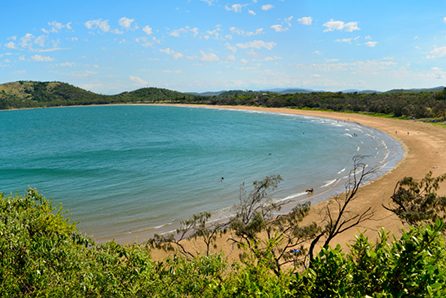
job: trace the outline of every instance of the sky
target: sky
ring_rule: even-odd
[[[238,89],[306,88],[316,90],[338,91],[350,89],[387,90],[397,88],[422,88],[446,85],[446,1],[442,0],[242,0],[229,1],[217,0],[170,0],[166,1],[134,0],[26,0],[0,0],[0,83],[22,80],[61,81],[104,94],[113,94],[145,87],[160,87],[181,91],[196,92]]]

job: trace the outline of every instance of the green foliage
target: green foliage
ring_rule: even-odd
[[[391,198],[392,202],[391,207],[384,207],[393,212],[403,221],[411,225],[417,225],[425,223],[431,223],[439,219],[446,220],[446,196],[441,196],[437,194],[441,182],[443,182],[446,178],[446,174],[437,177],[433,177],[430,171],[424,178],[419,181],[417,181],[411,177],[405,177],[397,183],[394,193]]]
[[[185,240],[191,239],[203,241],[206,247],[205,255],[209,256],[212,248],[217,248],[216,241],[218,236],[225,232],[226,223],[214,223],[210,224],[209,221],[211,217],[211,213],[207,212],[203,212],[194,215],[190,218],[181,222],[181,226],[173,233],[169,233],[161,235],[155,234],[153,238],[149,239],[146,243],[152,248],[161,249],[165,251],[175,251],[175,247],[184,256],[193,258],[201,255],[199,251],[194,252],[182,245]]]
[[[276,204],[274,204],[268,196],[270,191],[275,190],[282,179],[279,175],[275,176],[269,176],[260,181],[254,181],[252,191],[247,195],[243,185],[242,184],[240,199],[240,203],[237,207],[237,212],[235,216],[231,221],[231,227],[235,232],[236,235],[245,239],[255,239],[257,234],[263,230],[268,220],[272,220],[273,212],[281,208]]]
[[[0,296],[11,297],[148,297],[198,297],[321,297],[346,296],[350,297],[377,296],[444,297],[446,293],[446,247],[443,233],[446,227],[441,221],[425,226],[414,227],[402,234],[401,238],[390,241],[386,233],[382,233],[374,245],[361,234],[352,245],[349,254],[338,248],[325,247],[315,258],[310,268],[285,269],[279,274],[274,274],[271,265],[271,250],[259,246],[258,262],[247,265],[236,262],[230,266],[222,255],[200,256],[188,259],[174,256],[162,262],[154,262],[147,247],[143,245],[123,246],[114,242],[97,245],[78,232],[75,225],[64,217],[61,209],[53,209],[51,203],[31,188],[24,196],[6,197],[0,193]],[[271,235],[282,235],[288,222],[298,222],[305,216],[309,206],[302,206],[293,210],[289,218],[285,217],[266,223]],[[309,233],[302,228],[291,229],[290,235],[296,238]],[[199,226],[205,215],[197,221]],[[268,241],[278,240],[273,236]]]
[[[11,297],[23,296],[28,297],[44,296],[55,297],[83,297],[87,296],[122,297],[148,296],[161,297],[194,296],[212,297],[216,296],[223,297],[231,296],[235,293],[241,293],[246,289],[261,296],[265,293],[285,292],[286,282],[281,282],[269,272],[263,271],[261,277],[252,273],[247,276],[246,270],[238,267],[230,268],[222,256],[213,255],[189,259],[174,257],[163,262],[156,263],[151,259],[149,250],[142,245],[123,246],[113,242],[97,245],[78,232],[74,224],[65,219],[60,209],[55,210],[48,201],[31,188],[25,196],[6,197],[0,193],[0,296]]]
[[[296,205],[288,214],[276,216],[281,207],[281,204],[273,203],[269,196],[269,192],[275,189],[278,185],[282,178],[279,176],[269,176],[260,181],[255,181],[251,191],[247,194],[242,186],[240,199],[240,203],[237,207],[236,215],[230,221],[229,226],[235,235],[229,239],[242,249],[240,256],[241,261],[249,266],[261,266],[270,270],[278,276],[282,275],[284,266],[292,263],[294,270],[302,265],[306,250],[303,244],[314,237],[318,231],[318,226],[314,223],[304,226],[299,225],[310,210],[310,202]]]
[[[352,246],[349,254],[343,253],[340,247],[323,249],[313,262],[311,268],[297,275],[292,287],[298,295],[321,297],[363,297],[367,295],[405,297],[444,297],[446,293],[446,258],[445,243],[442,234],[445,227],[440,220],[434,224],[424,227],[413,228],[409,231],[404,233],[401,238],[389,244],[386,233],[382,233],[377,243],[372,246],[365,236],[360,235]]]

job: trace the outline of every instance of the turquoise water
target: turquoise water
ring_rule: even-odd
[[[57,204],[61,203],[82,230],[99,240],[113,239],[134,239],[176,227],[178,221],[200,211],[208,210],[225,217],[239,198],[239,187],[242,182],[250,183],[267,175],[279,174],[285,179],[273,195],[274,199],[317,200],[342,189],[354,154],[368,155],[367,163],[372,166],[379,165],[383,172],[391,168],[401,157],[400,145],[380,132],[355,124],[329,120],[272,114],[208,109],[149,106],[97,106],[87,107],[40,109],[0,112],[0,191],[7,193],[22,193],[30,186],[35,187]],[[315,189],[314,196],[308,197],[303,191],[310,186]]]

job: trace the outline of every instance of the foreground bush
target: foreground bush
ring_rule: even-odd
[[[423,228],[414,228],[403,234],[399,240],[388,244],[388,237],[386,233],[382,232],[376,244],[372,245],[367,238],[361,235],[357,237],[348,254],[343,253],[339,246],[333,249],[323,249],[313,263],[311,267],[297,276],[294,287],[297,293],[320,297],[346,296],[351,297],[359,297],[376,295],[402,297],[446,297],[446,247],[442,233],[445,229],[445,225],[439,221],[434,224]]]
[[[144,245],[123,246],[113,242],[97,245],[78,231],[75,225],[65,218],[61,210],[54,210],[49,201],[33,190],[29,190],[25,196],[6,197],[0,194],[0,295],[6,297],[28,296],[73,297],[97,296],[114,297],[160,297],[195,296],[210,297],[283,297],[292,296],[315,297],[346,296],[446,296],[446,254],[443,233],[444,225],[440,222],[424,227],[414,228],[402,235],[401,239],[389,243],[386,233],[382,234],[377,244],[372,244],[364,236],[359,236],[352,246],[350,253],[343,253],[339,247],[323,249],[315,258],[310,268],[300,268],[297,273],[290,270],[278,275],[262,262],[249,266],[239,263],[229,265],[223,256],[215,255],[196,257],[190,260],[175,256],[163,262],[155,262],[151,259],[149,250]]]

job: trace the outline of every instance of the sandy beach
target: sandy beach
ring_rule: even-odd
[[[395,235],[399,234],[403,226],[397,217],[382,207],[390,202],[390,198],[398,181],[405,176],[411,176],[415,178],[421,178],[431,170],[436,176],[446,172],[446,129],[432,124],[411,120],[403,120],[388,118],[375,117],[359,114],[289,109],[285,108],[274,108],[239,106],[180,105],[174,105],[186,107],[246,110],[301,115],[334,119],[344,121],[356,122],[362,125],[374,128],[386,133],[400,142],[405,150],[404,158],[395,168],[378,179],[360,189],[357,199],[351,204],[351,210],[359,212],[369,207],[373,208],[375,214],[373,219],[365,222],[360,226],[350,230],[335,238],[334,244],[339,243],[344,246],[354,239],[355,234],[362,232],[372,239],[376,237],[380,229],[384,228]],[[225,237],[218,239],[218,251],[221,251],[230,258],[238,255],[237,250],[228,243]],[[322,222],[322,210],[327,202],[323,202],[313,206],[312,210],[306,221]],[[187,244],[193,250],[200,251],[203,247],[199,240]],[[153,257],[157,259],[165,257],[165,253],[158,251],[153,251]],[[440,193],[446,194],[446,183],[443,183]]]

